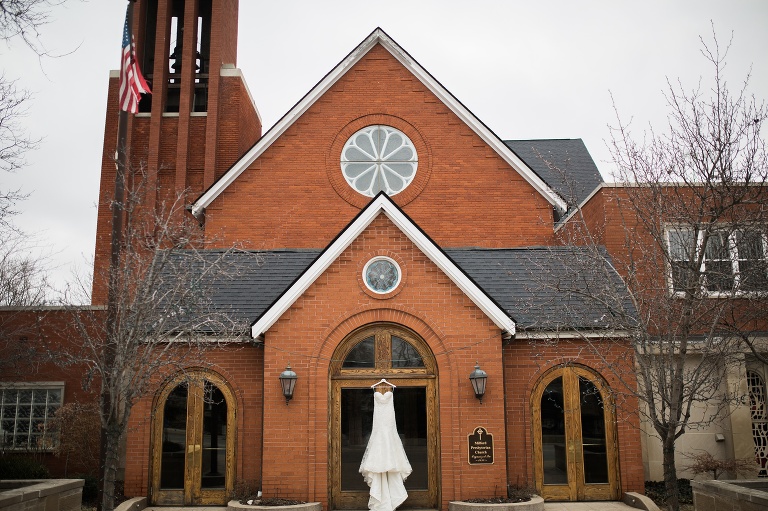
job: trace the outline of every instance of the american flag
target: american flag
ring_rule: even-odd
[[[134,44],[129,25],[128,13],[127,12],[124,27],[122,45],[122,57],[119,81],[119,101],[120,109],[132,113],[138,113],[138,105],[141,98],[140,94],[145,93],[151,93],[150,89],[139,68],[136,57]]]

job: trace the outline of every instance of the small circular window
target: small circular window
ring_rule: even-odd
[[[370,260],[365,266],[363,270],[363,278],[367,287],[375,293],[384,294],[390,292],[399,285],[401,278],[400,268],[394,260],[384,257],[378,257]]]
[[[359,193],[371,197],[382,191],[391,196],[403,191],[413,180],[417,172],[418,160],[415,148],[411,140],[402,132],[392,127],[383,125],[373,125],[362,129],[351,136],[342,149],[341,160],[341,170],[348,184]]]

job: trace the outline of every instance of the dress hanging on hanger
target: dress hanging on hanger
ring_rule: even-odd
[[[371,384],[371,388],[379,392],[384,393],[388,391],[392,391],[397,387],[393,383],[389,382],[385,379],[381,379],[380,381],[372,385]]]
[[[392,390],[397,387],[383,379],[373,386],[375,391],[387,384],[390,388],[383,393],[374,392],[374,409],[372,429],[368,444],[359,469],[370,489],[370,496],[368,506],[371,511],[392,511],[405,501],[408,495],[403,483],[413,470],[412,469],[397,431]]]

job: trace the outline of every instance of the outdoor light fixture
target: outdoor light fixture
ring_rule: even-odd
[[[297,378],[297,374],[291,370],[290,363],[280,375],[279,378],[281,385],[283,394],[286,400],[286,406],[291,399],[292,399]]]
[[[480,370],[479,362],[476,362],[474,371],[470,374],[469,378],[473,387],[476,396],[482,404],[482,399],[485,393],[486,384],[487,378],[487,373],[481,369]]]

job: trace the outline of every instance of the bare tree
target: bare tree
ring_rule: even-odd
[[[36,306],[44,303],[46,287],[44,261],[38,260],[29,253],[30,238],[13,226],[12,217],[17,213],[16,205],[27,197],[21,190],[0,189],[0,306]],[[29,135],[22,122],[31,99],[31,92],[18,86],[16,81],[9,78],[0,70],[0,172],[14,172],[24,167],[26,153],[37,147],[39,140]],[[48,55],[40,40],[40,29],[50,21],[50,9],[68,0],[0,0],[0,40],[10,45],[12,41],[19,39],[40,57]],[[0,324],[0,334],[9,335],[2,328]]]
[[[72,322],[76,341],[63,352],[52,353],[62,365],[82,368],[85,387],[96,386],[100,391],[99,413],[102,433],[102,468],[103,487],[102,510],[111,511],[115,504],[115,480],[121,457],[120,446],[127,429],[132,408],[137,401],[153,392],[163,378],[192,366],[206,366],[205,353],[210,348],[240,340],[247,332],[247,323],[241,322],[234,311],[218,306],[214,298],[218,286],[223,286],[237,275],[236,259],[258,255],[231,250],[205,250],[205,234],[195,220],[186,213],[182,195],[154,211],[145,207],[139,184],[130,189],[123,207],[124,217],[119,263],[108,275],[94,275],[95,282],[111,282],[113,297],[107,321],[103,310],[73,306]],[[82,296],[88,296],[87,281],[81,291]]]
[[[662,133],[652,129],[641,142],[636,140],[620,118],[611,142],[618,186],[603,188],[602,212],[596,202],[576,209],[558,235],[580,255],[566,278],[543,275],[541,284],[591,301],[608,311],[594,327],[623,334],[634,345],[635,374],[617,374],[625,383],[623,391],[633,394],[642,402],[641,412],[662,443],[664,477],[669,510],[680,509],[675,456],[678,439],[687,431],[722,419],[734,397],[727,385],[727,370],[745,350],[744,340],[751,349],[758,334],[765,329],[766,305],[763,292],[768,289],[765,246],[768,217],[768,163],[761,128],[767,116],[766,106],[747,93],[748,77],[734,93],[723,76],[727,53],[715,41],[710,47],[703,43],[702,53],[715,71],[711,86],[687,92],[681,84],[668,82],[665,96],[669,109],[669,124]],[[605,339],[595,343],[585,330],[584,337],[598,355],[605,352]],[[627,287],[608,285],[617,270]],[[567,299],[557,305],[568,309]]]
[[[46,52],[40,41],[40,28],[50,22],[50,9],[55,6],[63,4],[68,0],[0,0],[0,39],[7,42],[11,40],[19,38],[31,49],[39,55],[45,55]]]
[[[0,170],[11,172],[21,168],[25,165],[24,154],[36,147],[39,141],[28,134],[21,123],[31,98],[30,91],[18,87],[16,81],[8,78],[0,71]],[[50,22],[50,8],[63,4],[68,0],[0,0],[0,40],[10,45],[12,41],[19,39],[40,58],[49,54],[40,40],[41,28]],[[25,197],[19,190],[0,190],[0,228],[7,227],[8,216],[13,212],[13,205]]]

